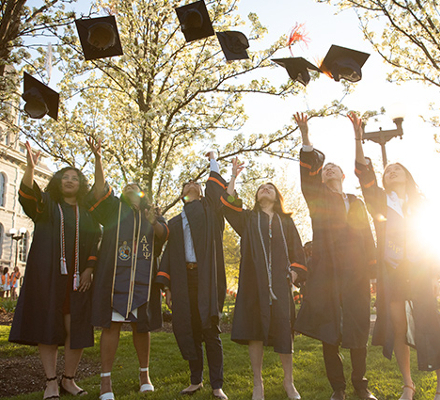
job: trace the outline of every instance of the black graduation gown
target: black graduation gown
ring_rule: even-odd
[[[66,290],[70,286],[71,344],[71,348],[76,349],[94,346],[93,326],[90,321],[92,291],[81,292],[73,290],[73,286],[68,285],[68,275],[61,275],[60,260],[61,256],[60,241],[60,214],[57,203],[53,201],[48,193],[42,193],[35,182],[32,190],[21,183],[19,194],[19,200],[25,212],[35,222],[35,227],[32,244],[29,253],[22,287],[15,312],[9,338],[11,342],[30,345],[44,344],[51,345],[64,345],[66,336],[64,325],[63,306],[66,296]],[[98,224],[92,218],[85,208],[80,206],[79,229],[79,273],[83,272],[86,268],[95,266],[100,232]],[[66,246],[74,244],[66,243]]]
[[[111,188],[106,184],[105,193],[100,199],[95,199],[93,187],[87,199],[90,213],[103,227],[103,235],[98,262],[95,273],[92,315],[92,324],[97,327],[110,328],[112,315],[112,303],[113,281],[116,249],[117,245],[116,241],[118,225],[119,204],[122,200],[115,196]],[[152,282],[148,304],[146,295],[144,304],[138,308],[137,327],[138,332],[147,332],[160,328],[162,324],[161,306],[160,287]],[[154,245],[154,251],[151,270],[153,279],[156,274],[158,264],[157,257],[161,254],[162,247],[168,236],[168,227],[163,217],[158,217],[158,222],[165,226],[165,233],[160,237],[155,236]],[[139,236],[137,246],[142,249],[140,241],[143,229],[153,229],[142,212],[141,232]],[[146,281],[149,281],[149,272],[143,274],[148,274]],[[131,207],[125,205],[124,210]]]
[[[273,345],[275,351],[286,354],[291,352],[295,311],[291,288],[287,278],[291,266],[299,277],[297,284],[305,281],[307,273],[301,240],[293,221],[289,216],[279,215],[286,241],[288,257],[286,251],[277,216],[273,215],[272,263],[272,287],[277,300],[271,299],[269,287],[269,280],[258,222],[258,211],[243,210],[241,200],[224,194],[221,200],[224,205],[224,215],[233,228],[241,236],[241,254],[239,280],[231,336],[231,340],[241,344],[247,344],[251,341],[263,341],[264,345]],[[261,231],[267,254],[269,246],[268,228],[269,224],[269,216],[260,211]]]
[[[430,254],[423,249],[418,253],[419,259],[415,262],[410,262],[407,272],[410,281],[407,287],[411,290],[407,295],[413,304],[414,331],[410,336],[414,338],[417,352],[419,370],[432,371],[440,368],[440,316],[433,281],[438,278],[438,261],[432,258]],[[372,344],[382,346],[384,356],[391,360],[394,344],[394,336],[389,307],[390,285],[389,270],[384,261],[386,238],[387,196],[383,189],[378,187],[377,181],[371,163],[366,166],[356,162],[355,172],[359,179],[365,200],[370,213],[373,217],[377,235],[378,249],[377,297],[376,301],[377,317],[373,333]],[[412,243],[418,238],[412,236],[413,232],[409,231],[406,236]]]
[[[225,188],[225,182],[221,176],[212,171],[206,185],[205,197],[185,204],[184,209],[189,223],[197,260],[198,280],[198,306],[202,324],[202,329],[208,329],[213,326],[218,326],[223,307],[226,291],[226,281],[222,242],[224,226],[224,222],[219,199]],[[181,213],[169,221],[169,239],[161,261],[159,270],[156,280],[159,284],[170,287],[173,304],[172,316],[173,330],[182,355],[185,360],[197,360],[197,356],[193,337],[188,289],[187,273]]]
[[[317,150],[306,152],[301,149],[300,158],[301,184],[303,194],[309,207],[313,231],[313,251],[309,268],[309,276],[304,292],[304,299],[295,324],[294,330],[332,345],[341,345],[346,348],[362,348],[367,345],[370,322],[370,278],[374,277],[375,265],[375,248],[366,210],[362,201],[353,195],[348,195],[349,209],[347,213],[344,200],[341,195],[332,191],[323,183],[321,174],[324,161],[324,154]]]

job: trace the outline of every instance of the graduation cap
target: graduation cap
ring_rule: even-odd
[[[286,69],[290,77],[294,81],[298,81],[305,86],[309,83],[310,77],[309,70],[321,72],[321,70],[317,67],[305,59],[301,57],[289,57],[291,58],[272,59],[272,61],[278,64]]]
[[[370,55],[370,54],[350,49],[335,45],[332,45],[324,59],[320,68],[324,71],[330,72],[332,78],[337,82],[341,79],[346,79],[347,81],[354,82],[361,80],[362,76],[361,68],[364,64]]]
[[[49,87],[36,79],[24,71],[24,85],[22,97],[26,103],[24,109],[30,118],[39,119],[43,118],[47,114],[57,121],[59,101],[59,94]]]
[[[108,57],[123,55],[122,45],[121,44],[115,18],[114,16],[105,16],[107,17],[91,18],[83,18],[75,20],[75,22],[83,51],[86,60],[91,60]]]
[[[222,49],[228,61],[230,60],[249,59],[246,49],[249,48],[249,43],[247,38],[242,32],[234,31],[226,31],[222,32],[216,32],[217,37],[220,43]]]
[[[215,34],[206,6],[203,0],[201,0],[191,4],[175,8],[181,27],[183,33],[187,42],[189,42],[200,39],[206,38]]]

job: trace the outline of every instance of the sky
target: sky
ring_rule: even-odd
[[[395,138],[387,143],[386,148],[389,162],[400,161],[411,171],[422,190],[429,198],[440,194],[437,185],[432,184],[432,174],[426,174],[427,168],[431,171],[440,171],[440,155],[436,151],[434,135],[438,131],[422,120],[421,115],[427,116],[429,106],[438,96],[438,89],[414,82],[399,85],[386,82],[386,74],[391,70],[374,51],[369,43],[364,39],[354,10],[348,10],[337,14],[337,8],[326,4],[319,4],[312,0],[278,0],[271,2],[259,0],[240,0],[239,11],[244,19],[251,11],[257,13],[262,24],[268,28],[267,36],[253,48],[266,47],[283,34],[287,35],[296,23],[304,23],[310,41],[308,46],[293,46],[294,57],[302,56],[316,64],[315,60],[324,58],[332,43],[372,54],[362,69],[363,77],[361,81],[355,84],[355,91],[343,100],[350,109],[363,113],[368,110],[378,110],[382,107],[389,109],[400,109],[404,115],[403,132],[403,139]],[[322,74],[319,79],[308,84],[305,94],[283,100],[254,95],[245,99],[246,111],[249,117],[248,123],[244,128],[244,132],[271,132],[290,122],[293,113],[319,108],[335,99],[342,99],[341,85]],[[354,137],[350,121],[346,117],[315,119],[309,123],[311,139],[315,147],[326,153],[327,160],[340,164],[346,175],[344,189],[348,192],[355,192],[358,182],[354,175]],[[381,126],[384,130],[396,128],[390,116],[382,116],[378,122],[370,121],[366,128],[366,132],[377,131]],[[366,155],[370,156],[378,165],[382,165],[380,145],[367,141],[364,146]],[[276,84],[288,80],[287,72],[280,66],[266,75]],[[277,52],[276,57],[291,57],[287,48]],[[296,174],[299,168],[297,163],[292,162],[292,173]],[[246,26],[241,30],[246,33]]]

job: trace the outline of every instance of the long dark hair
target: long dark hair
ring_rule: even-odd
[[[285,211],[284,204],[284,199],[282,195],[276,186],[271,182],[268,182],[264,184],[270,185],[274,188],[276,195],[275,203],[273,208],[275,212],[282,216],[286,216],[290,217],[293,213]],[[258,188],[255,194],[255,203],[253,209],[253,211],[261,211],[261,207],[257,199],[258,193],[260,189],[263,184],[258,187]]]
[[[85,197],[89,191],[89,186],[87,181],[83,173],[78,169],[74,167],[65,167],[55,173],[49,182],[44,192],[48,192],[53,200],[59,203],[63,200],[63,195],[61,189],[61,184],[62,178],[65,172],[72,170],[77,172],[79,179],[79,188],[76,197],[78,204],[83,203]]]
[[[420,206],[423,199],[424,201],[424,196],[420,190],[413,177],[406,167],[405,167],[399,162],[389,164],[385,167],[384,172],[382,178],[382,183],[384,188],[387,193],[391,193],[391,188],[386,184],[385,179],[385,173],[388,167],[392,165],[397,165],[403,169],[405,173],[407,181],[406,184],[406,193],[408,197],[408,201],[409,205],[415,207]]]

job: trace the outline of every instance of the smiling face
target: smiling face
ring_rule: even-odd
[[[80,187],[80,179],[78,173],[73,169],[69,169],[64,172],[61,178],[61,192],[63,197],[67,198],[76,197]]]
[[[323,183],[327,184],[331,181],[333,180],[340,181],[342,182],[345,177],[343,173],[341,168],[337,165],[332,163],[327,163],[324,167],[322,171],[322,179]]]
[[[276,199],[276,191],[273,185],[269,183],[265,184],[262,184],[258,189],[256,197],[257,202],[261,203],[261,201],[266,201],[270,202],[275,203]]]
[[[384,172],[383,180],[385,188],[389,188],[397,184],[406,184],[407,180],[407,178],[405,170],[398,164],[389,164],[386,168]]]

